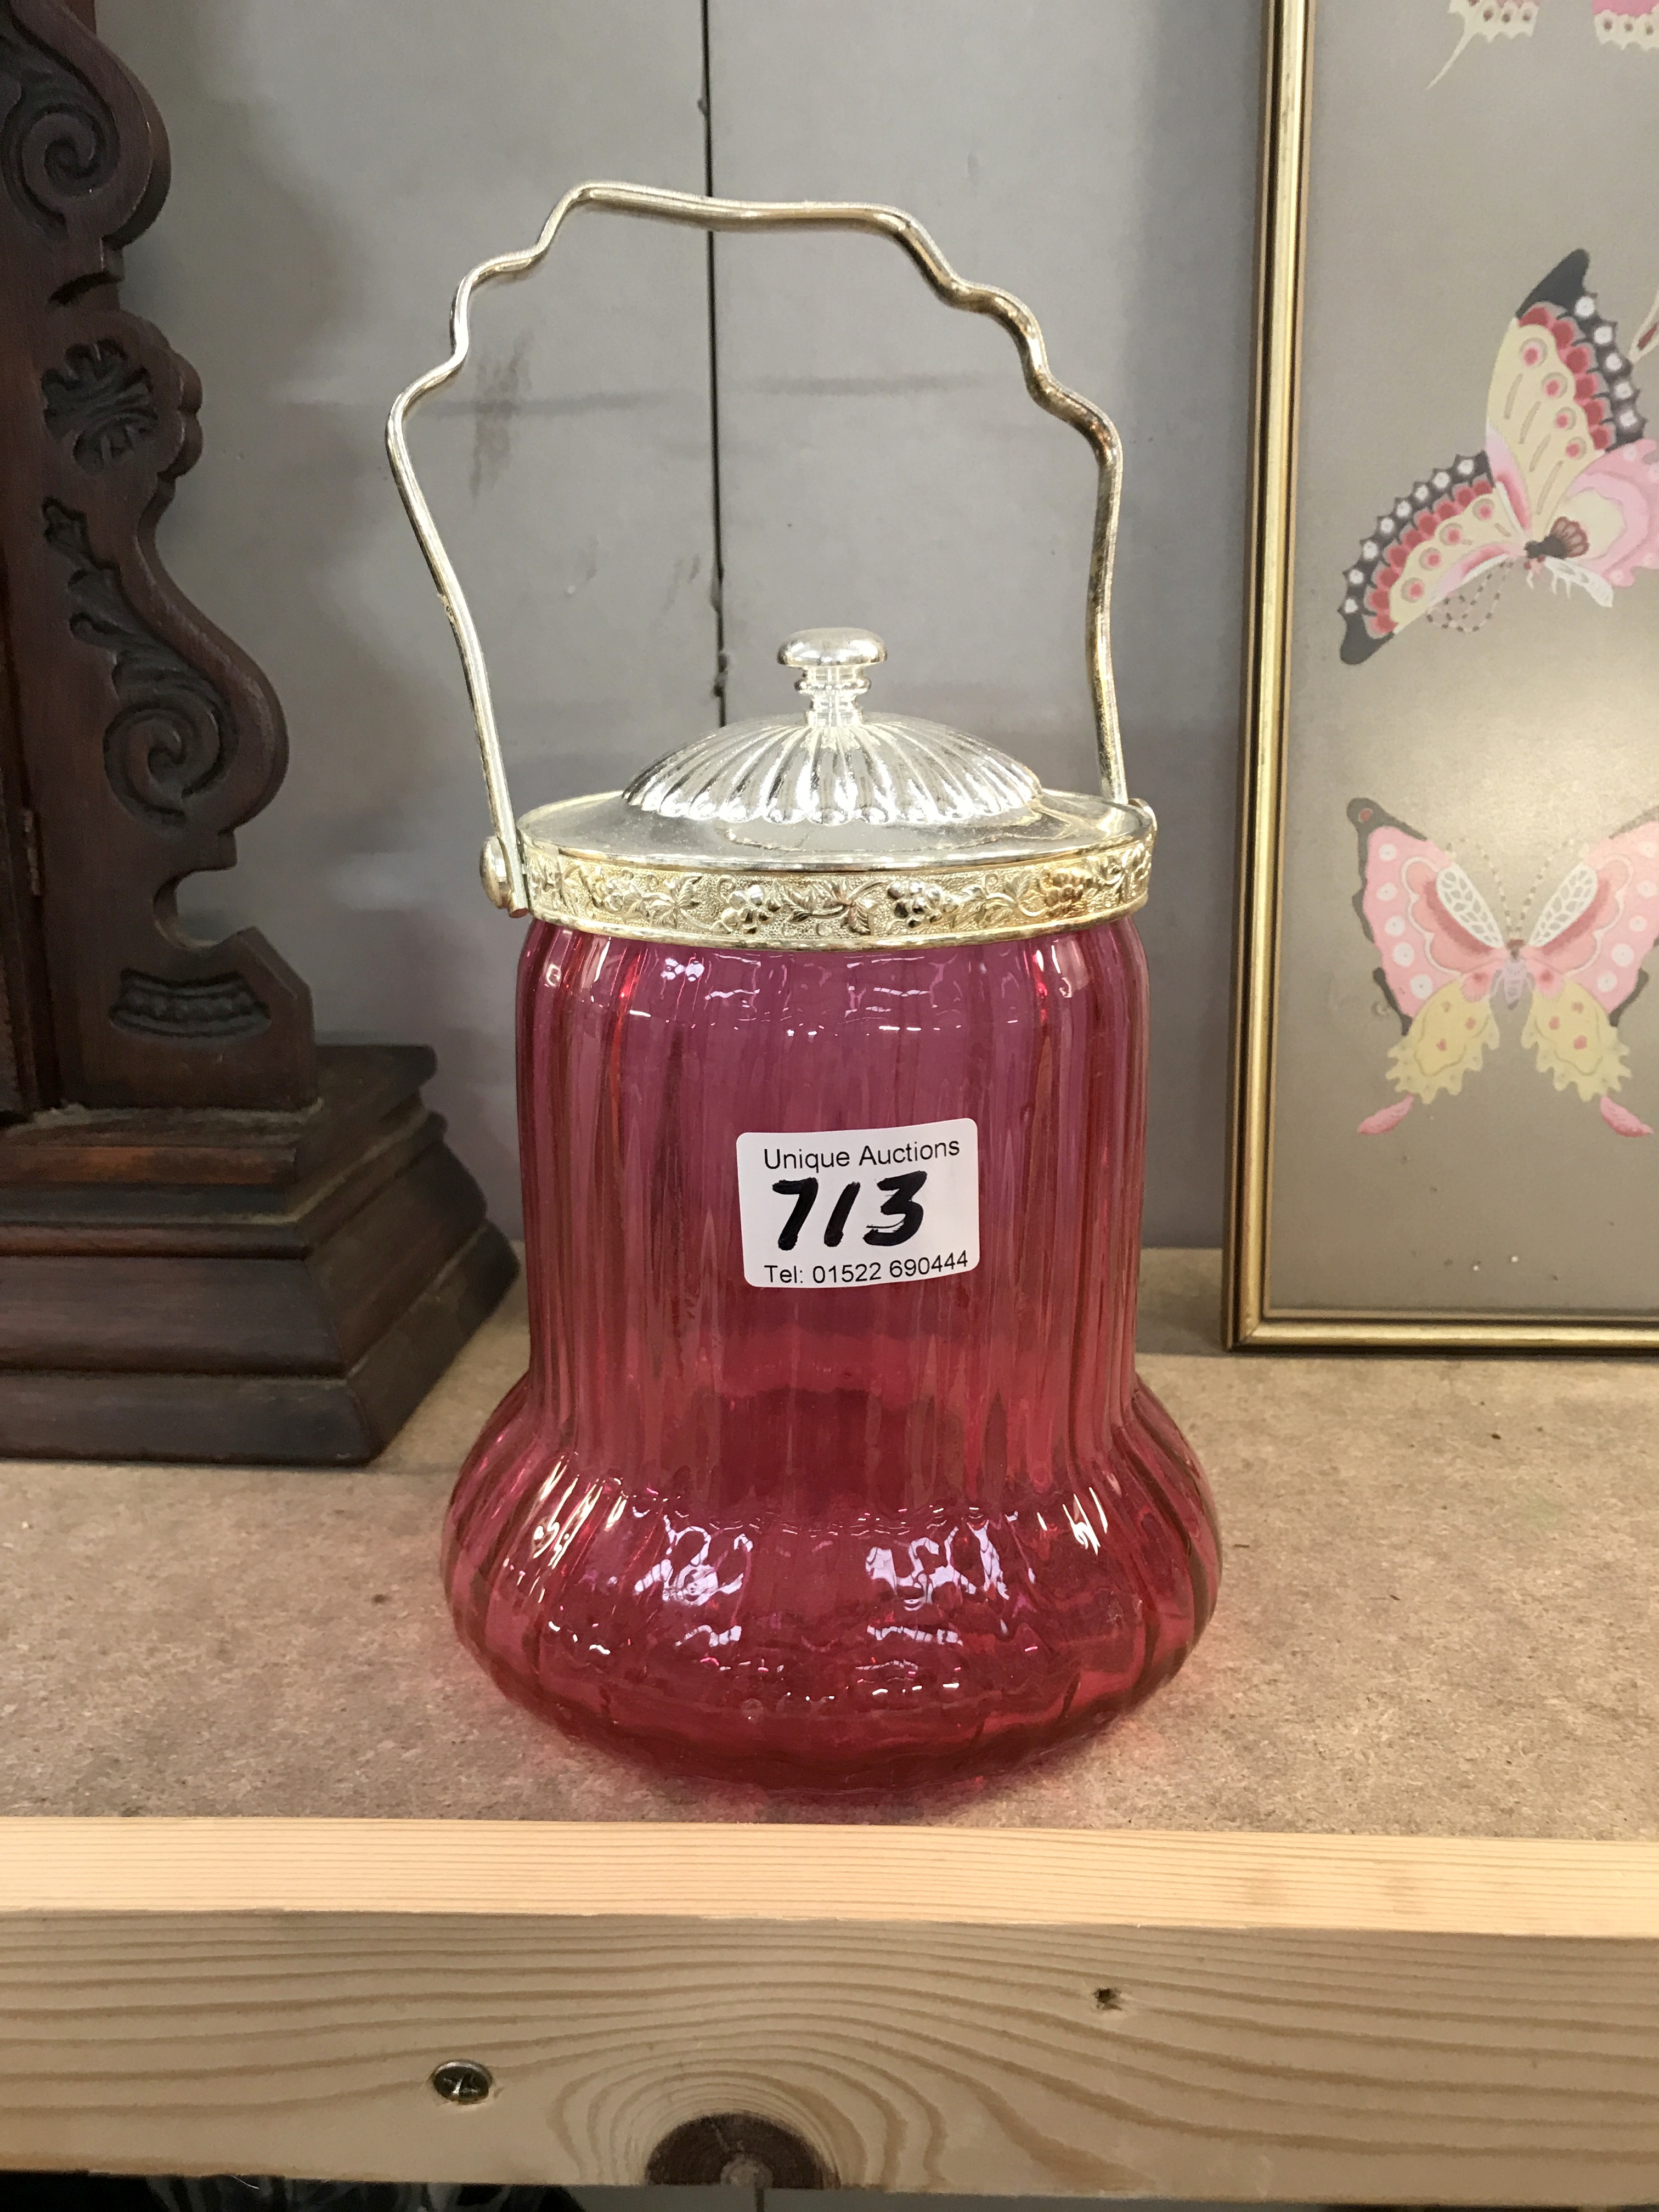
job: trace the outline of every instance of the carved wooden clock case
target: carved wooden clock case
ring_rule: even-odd
[[[515,1263],[419,1092],[434,1062],[425,1048],[319,1048],[307,988],[256,930],[204,945],[181,930],[173,900],[184,876],[234,864],[233,830],[270,801],[287,764],[282,709],[261,671],[185,600],[158,562],[154,528],[199,448],[198,379],[157,331],[118,306],[121,248],[153,222],[169,181],[166,136],[149,97],[94,33],[93,0],[0,0],[0,1454],[352,1463],[376,1452],[503,1292]]]

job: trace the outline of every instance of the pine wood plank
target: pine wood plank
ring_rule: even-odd
[[[9,2163],[629,2184],[666,2131],[707,2112],[750,2110],[800,2133],[842,2185],[896,2190],[1522,2204],[1634,2202],[1659,2189],[1659,1845],[768,1826],[149,1820],[7,1822],[0,1831],[0,2145]],[[426,2084],[434,2064],[464,2056],[492,2068],[496,2094],[471,2111],[444,2106]]]
[[[0,1915],[96,1912],[239,1914],[252,1912],[580,1917],[609,1915],[773,1923],[849,1921],[1009,1927],[1200,1927],[1659,1942],[1659,1843],[858,1826],[814,1823],[38,1818],[0,1820]]]

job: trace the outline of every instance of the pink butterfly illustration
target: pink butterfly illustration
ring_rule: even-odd
[[[1585,1103],[1595,1097],[1607,1126],[1621,1136],[1649,1136],[1652,1129],[1612,1097],[1628,1073],[1628,1052],[1617,1030],[1621,1014],[1648,981],[1644,964],[1659,934],[1659,811],[1649,814],[1586,851],[1544,902],[1525,938],[1503,930],[1466,870],[1448,853],[1368,799],[1359,798],[1346,811],[1358,834],[1360,886],[1352,904],[1382,961],[1374,978],[1401,1025],[1402,1036],[1389,1054],[1389,1077],[1401,1097],[1359,1123],[1359,1134],[1375,1137],[1399,1125],[1416,1102],[1455,1094],[1502,1039],[1493,1006],[1528,1010],[1521,1041],[1559,1091],[1572,1087]]]
[[[1488,42],[1531,36],[1542,0],[1449,0],[1449,12],[1462,24],[1459,41],[1450,58],[1431,83],[1437,84],[1469,45],[1478,39]],[[1636,47],[1659,52],[1659,0],[1619,0],[1619,4],[1609,6],[1602,0],[1590,0],[1590,10],[1598,42],[1620,47]]]
[[[1659,342],[1659,299],[1626,351],[1587,286],[1589,254],[1582,249],[1567,255],[1520,305],[1503,335],[1488,389],[1485,446],[1422,478],[1377,520],[1344,577],[1342,660],[1360,665],[1422,614],[1446,628],[1479,629],[1490,617],[1502,579],[1520,567],[1529,580],[1542,572],[1555,588],[1581,589],[1603,607],[1644,568],[1659,568],[1659,444],[1649,437],[1632,370]]]

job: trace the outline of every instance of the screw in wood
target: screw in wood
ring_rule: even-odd
[[[459,2106],[473,2106],[488,2100],[494,2087],[494,2077],[489,2069],[480,2063],[468,2060],[447,2061],[435,2068],[429,2077],[429,2086],[441,2100]]]

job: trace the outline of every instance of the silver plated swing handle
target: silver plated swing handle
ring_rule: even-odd
[[[536,241],[527,248],[484,261],[467,273],[453,297],[450,356],[399,394],[387,419],[386,442],[393,477],[457,639],[472,708],[494,829],[484,854],[484,877],[493,899],[515,915],[529,911],[523,860],[501,750],[485,659],[467,600],[414,469],[407,443],[407,420],[418,403],[453,380],[469,356],[471,296],[483,284],[523,277],[539,265],[568,216],[586,207],[719,232],[788,228],[860,231],[890,238],[907,252],[939,298],[951,307],[989,317],[1009,332],[1018,353],[1026,388],[1038,405],[1080,432],[1097,455],[1098,482],[1088,584],[1085,651],[1095,714],[1100,779],[1105,797],[1121,805],[1127,797],[1109,644],[1109,599],[1120,498],[1121,444],[1108,416],[1052,377],[1039,325],[1024,304],[1004,290],[966,282],[955,272],[924,228],[901,210],[863,204],[744,202],[656,190],[617,182],[587,182],[573,188],[555,206]]]

